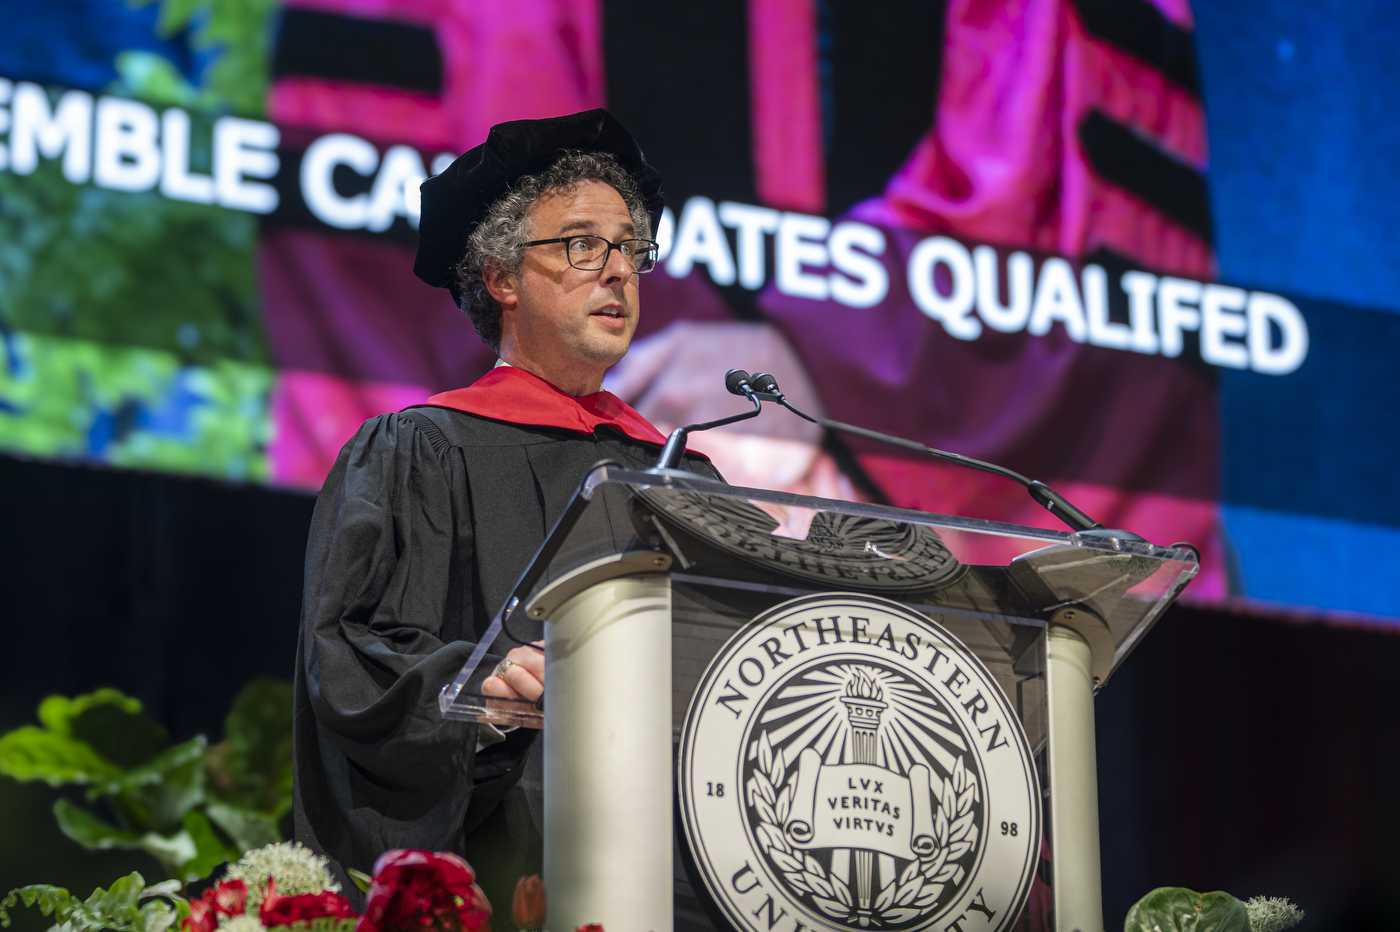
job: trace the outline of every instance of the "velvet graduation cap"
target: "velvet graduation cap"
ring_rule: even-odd
[[[635,139],[611,114],[601,108],[554,118],[505,122],[491,128],[486,142],[459,157],[444,171],[421,184],[421,214],[414,274],[432,286],[448,288],[459,304],[460,299],[453,269],[465,253],[467,238],[497,200],[506,194],[518,178],[547,169],[565,149],[609,153],[635,178],[655,226],[664,204],[659,173],[647,163]]]

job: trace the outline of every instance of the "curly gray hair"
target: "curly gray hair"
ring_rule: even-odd
[[[500,348],[502,308],[489,293],[482,275],[491,266],[498,266],[511,276],[518,274],[524,258],[524,244],[532,239],[529,209],[547,194],[557,190],[572,192],[580,182],[595,180],[609,185],[618,191],[628,209],[637,238],[650,239],[652,235],[650,216],[635,178],[608,153],[566,150],[551,166],[539,173],[521,177],[509,192],[492,204],[483,220],[468,237],[466,253],[455,269],[462,307],[482,340],[498,352]]]

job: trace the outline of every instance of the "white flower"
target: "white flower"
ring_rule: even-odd
[[[265,932],[256,912],[246,912],[240,915],[229,917],[223,917],[218,926],[219,932]]]
[[[274,878],[277,894],[286,896],[327,891],[339,892],[341,888],[330,876],[325,859],[297,842],[281,842],[247,852],[239,861],[228,868],[227,879],[241,879],[248,887],[246,910],[255,914],[262,900],[268,878]],[[241,929],[237,932],[256,932]]]
[[[1285,898],[1268,898],[1260,896],[1247,901],[1246,907],[1252,932],[1279,932],[1297,925],[1305,916],[1304,912]]]

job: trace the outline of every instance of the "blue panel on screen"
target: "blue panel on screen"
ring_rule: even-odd
[[[1391,0],[1349,0],[1345,3],[1321,3],[1316,0],[1194,0],[1198,49],[1204,89],[1211,154],[1208,174],[1222,278],[1241,284],[1400,311],[1400,239],[1395,230],[1395,206],[1400,203],[1400,174],[1394,170],[1400,151],[1400,83],[1395,80],[1395,49],[1400,46],[1400,7]]]
[[[1246,595],[1255,599],[1396,617],[1396,626],[1400,629],[1400,588],[1395,585],[1395,570],[1400,549],[1400,528],[1374,525],[1230,505],[1222,509],[1226,528],[1238,554]]]
[[[193,81],[204,57],[192,52],[183,33],[165,41],[154,33],[160,4],[152,3],[134,9],[119,0],[29,0],[16,4],[7,4],[4,29],[0,31],[0,77],[99,91],[116,79],[113,61],[118,53],[129,50],[153,51],[165,57]]]
[[[1310,352],[1301,369],[1284,377],[1221,369],[1220,398],[1222,433],[1222,501],[1279,511],[1302,512],[1369,523],[1400,526],[1400,497],[1393,493],[1395,463],[1400,460],[1400,432],[1396,425],[1396,412],[1400,412],[1400,381],[1396,377],[1395,347],[1400,346],[1400,315],[1375,311],[1361,311],[1320,302],[1299,302],[1310,329]]]

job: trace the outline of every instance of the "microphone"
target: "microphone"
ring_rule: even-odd
[[[776,381],[771,374],[759,372],[753,375],[750,381],[757,391],[773,395],[780,398],[782,394],[778,389]]]
[[[1077,533],[1087,532],[1091,535],[1143,541],[1141,537],[1130,532],[1104,529],[1103,525],[1090,517],[1049,486],[1006,468],[969,457],[932,448],[917,442],[824,418],[815,418],[797,409],[782,393],[771,373],[756,373],[745,380],[757,398],[774,402],[806,420],[826,428],[926,454],[968,468],[976,469],[1009,479],[1024,486],[1034,500]],[[737,395],[743,391],[736,383],[736,388],[729,389]]]
[[[692,432],[706,430],[755,417],[762,412],[761,399],[751,386],[749,374],[743,370],[733,369],[726,373],[725,386],[729,392],[746,397],[754,404],[754,410],[708,422],[678,427],[670,433],[656,464],[649,472],[676,472],[686,449],[687,435]]]
[[[725,386],[728,392],[732,394],[747,397],[754,393],[750,375],[742,369],[731,369],[725,375]]]

